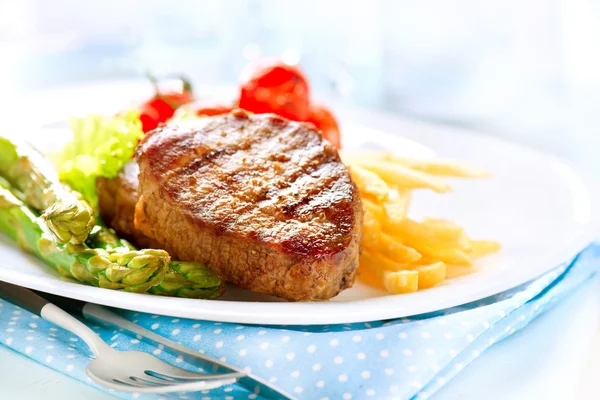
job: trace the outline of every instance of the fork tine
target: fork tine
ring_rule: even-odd
[[[210,381],[214,380],[231,379],[237,379],[248,376],[244,373],[232,372],[231,373],[215,374],[207,374],[202,376],[201,380]],[[199,378],[187,377],[174,377],[172,378],[181,381],[193,381]]]
[[[227,385],[233,384],[237,381],[234,379],[223,379],[221,380],[203,381],[205,384],[202,390],[208,390],[221,387]],[[179,383],[182,385],[192,385],[197,382],[190,381],[185,383]]]
[[[109,381],[98,380],[96,376],[91,376],[96,382],[106,387],[129,392],[156,393],[187,392],[193,392],[203,390],[208,390],[217,388],[235,383],[236,379],[228,379],[205,381],[190,381],[182,382],[165,380],[161,383],[147,382],[142,382],[146,379],[143,378],[131,377],[135,380],[127,379],[124,380],[113,378]]]
[[[173,382],[171,381],[154,378],[150,376],[145,375],[144,377],[133,376],[129,379],[135,381],[135,382],[147,384],[155,386],[156,385],[162,385],[167,384]]]
[[[127,379],[126,381],[114,378],[113,377],[113,382],[124,385],[132,387],[138,387],[142,388],[147,386],[146,385],[130,380],[132,379]]]
[[[245,376],[245,374],[234,372],[222,374],[205,374],[193,372],[176,367],[168,366],[160,371],[148,370],[144,371],[146,375],[159,379],[183,382],[190,381],[203,381],[223,379],[238,378]]]
[[[200,378],[187,377],[183,376],[175,376],[171,378],[178,380],[182,382],[194,381],[198,379],[208,381],[228,379],[238,379],[246,376],[246,373],[230,372],[232,373],[216,374],[204,375]]]

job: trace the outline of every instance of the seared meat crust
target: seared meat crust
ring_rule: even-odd
[[[337,152],[312,125],[290,121],[272,114],[251,115],[242,110],[236,110],[227,115],[169,124],[146,135],[136,150],[136,156],[140,171],[139,196],[135,212],[135,228],[172,251],[175,258],[205,262],[226,280],[254,291],[271,294],[291,300],[314,300],[331,298],[354,282],[358,262],[362,212],[358,191]]]

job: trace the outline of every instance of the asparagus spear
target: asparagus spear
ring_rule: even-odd
[[[91,231],[85,243],[92,248],[100,248],[108,251],[112,251],[120,249],[133,250],[137,250],[136,247],[124,239],[119,237],[114,230],[105,226],[99,217],[96,220],[96,224]]]
[[[78,194],[59,182],[54,166],[44,157],[29,145],[20,143],[16,143],[4,137],[0,137],[0,173],[14,188],[23,193],[25,201],[32,207],[41,213],[41,217],[46,223],[50,231],[59,243],[68,243],[79,244],[83,243],[94,225],[94,215],[91,207]]]
[[[225,287],[221,279],[216,275],[204,264],[196,262],[170,261],[170,267],[166,273],[163,281],[159,284],[149,289],[152,294],[178,297],[202,299],[212,299],[220,296],[224,292]],[[125,240],[119,238],[113,230],[104,226],[98,219],[97,225],[92,230],[86,242],[91,248],[102,248],[109,251],[121,249],[135,250],[135,247]]]
[[[221,279],[211,271],[205,264],[194,262],[172,261],[163,281],[159,284],[150,288],[149,292],[153,294],[178,297],[202,299],[211,299],[216,298],[224,293],[225,287]]]
[[[153,293],[163,295],[194,298],[216,298],[224,292],[224,283],[203,264],[192,262],[171,262],[171,268],[162,266],[169,257],[163,250],[138,250],[128,242],[120,238],[110,229],[95,220],[91,207],[79,194],[59,182],[53,165],[32,147],[24,144],[17,144],[0,136],[0,172],[8,181],[0,181],[0,229],[18,242],[20,246],[55,267],[61,274],[91,285],[129,291],[144,292],[148,290]],[[45,221],[48,229],[41,226],[35,212],[27,207],[26,203],[41,213],[41,219]],[[10,210],[2,209],[3,205]],[[87,246],[82,245],[87,240]]]
[[[141,250],[117,249],[110,251],[103,249],[92,249],[85,245],[63,244],[59,243],[50,235],[46,231],[46,227],[31,209],[12,193],[6,181],[0,179],[0,230],[16,242],[23,249],[35,255],[56,269],[61,275],[72,278],[86,284],[99,287],[140,293],[148,291],[152,287],[161,283],[169,266],[170,258],[167,252],[160,250]]]

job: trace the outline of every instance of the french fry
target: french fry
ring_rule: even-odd
[[[453,248],[458,248],[462,250],[470,250],[471,246],[468,238],[462,229],[456,229],[438,225],[421,223],[408,218],[398,221],[385,220],[384,229],[385,232],[402,239],[405,243],[419,250],[419,246],[424,247],[431,247],[448,249]]]
[[[491,176],[489,172],[473,167],[452,160],[436,159],[413,159],[401,157],[389,153],[385,155],[385,159],[390,162],[402,165],[411,169],[438,176],[464,178],[487,178]]]
[[[415,245],[410,245],[423,256],[415,262],[416,266],[410,268],[413,269],[417,266],[422,266],[434,263],[440,261],[450,264],[464,266],[471,266],[473,263],[472,259],[469,254],[468,254],[463,251],[456,248],[445,248],[431,247],[420,244]]]
[[[377,274],[382,275],[383,271],[387,270],[390,271],[399,271],[407,269],[411,269],[411,263],[404,263],[396,261],[377,253],[373,253],[370,249],[365,249],[362,253],[359,258],[359,264],[372,271]]]
[[[420,245],[413,245],[414,248],[429,259],[442,261],[448,264],[458,265],[465,266],[471,266],[472,262],[471,258],[466,253],[459,249],[453,248],[448,249],[432,247],[424,245],[418,244]]]
[[[369,209],[365,209],[363,217],[363,234],[361,242],[365,246],[373,248],[378,248],[381,238],[382,228],[380,221]]]
[[[428,237],[435,241],[454,241],[465,232],[459,226],[448,223],[444,223],[440,220],[434,220],[430,219],[421,223],[410,219],[405,219],[398,224],[399,229],[406,231],[405,233],[411,232],[409,236],[415,236],[420,238],[426,241]]]
[[[402,157],[389,152],[374,152],[342,152],[341,155],[345,163],[354,164],[361,162],[372,162],[383,161],[401,165],[411,169],[427,173],[428,174],[446,177],[467,178],[488,178],[492,175],[487,171],[453,160],[437,158],[431,159]]]
[[[363,282],[370,286],[380,289],[385,290],[385,286],[383,284],[383,280],[382,276],[380,276],[374,271],[368,268],[366,268],[361,264],[358,274],[359,279]]]
[[[371,200],[367,198],[363,198],[362,201],[365,212],[369,212],[371,216],[381,222],[385,219],[386,213],[382,205]]]
[[[383,283],[387,291],[393,294],[397,294],[412,293],[418,290],[419,273],[417,271],[407,270],[394,272],[386,271],[384,274]]]
[[[409,218],[405,218],[397,222],[389,220],[384,222],[384,231],[395,237],[401,238],[409,245],[414,247],[415,245],[420,243],[425,246],[436,246],[437,242],[445,241],[445,238],[436,237],[436,232],[432,229],[428,229],[427,226],[420,222],[418,222]]]
[[[472,246],[471,241],[462,227],[451,221],[443,219],[431,218],[428,217],[424,219],[422,224],[436,232],[436,236],[442,240],[450,242],[456,247],[463,251],[468,252],[472,251]]]
[[[497,251],[501,249],[501,245],[498,242],[486,240],[472,240],[471,243],[472,249],[470,253],[469,253],[472,257],[476,258],[484,256]]]
[[[378,250],[382,255],[396,262],[403,264],[408,264],[416,262],[421,258],[421,254],[416,250],[403,244],[396,239],[386,234],[381,234],[381,241]]]
[[[447,268],[445,263],[440,261],[435,263],[419,267],[415,270],[418,272],[418,288],[419,290],[433,287],[445,281],[447,274]]]
[[[387,217],[391,223],[399,223],[406,218],[410,201],[410,191],[406,190],[400,191],[395,189],[391,189],[389,193],[388,199],[384,201],[383,206],[385,213]]]
[[[375,173],[357,165],[352,165],[349,169],[352,177],[357,186],[358,186],[363,197],[371,197],[378,202],[384,201],[388,198],[389,188],[385,181],[382,179]]]
[[[472,246],[471,241],[467,234],[463,231],[463,232],[460,236],[456,238],[454,242],[454,246],[458,249],[468,254],[472,251]]]
[[[426,218],[420,223],[407,217],[412,189],[427,188],[442,193],[452,190],[440,177],[480,178],[490,176],[487,172],[448,160],[422,160],[405,158],[382,152],[348,153],[343,152],[342,157],[349,165],[352,176],[361,194],[364,214],[362,246],[363,252],[360,257],[359,278],[368,284],[395,294],[409,293],[439,285],[447,279],[458,277],[476,271],[471,260],[498,250],[500,246],[497,242],[482,240],[471,240],[462,227],[449,220],[437,218]]]
[[[461,227],[454,222],[446,219],[427,217],[423,220],[422,224],[435,228],[446,233],[450,237],[457,237],[465,232]]]
[[[368,160],[358,160],[357,163],[366,169],[376,173],[382,179],[389,184],[408,189],[426,188],[431,189],[439,193],[451,192],[451,187],[440,178],[418,171],[409,168],[402,165],[383,161],[372,161]]]
[[[384,226],[385,232],[397,237],[400,237],[411,242],[416,242],[423,241],[430,245],[434,240],[430,230],[426,229],[424,225],[409,218],[405,218],[399,221],[385,221]]]

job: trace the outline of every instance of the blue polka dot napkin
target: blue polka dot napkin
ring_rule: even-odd
[[[253,373],[300,399],[427,399],[490,346],[524,327],[537,316],[596,274],[600,264],[600,245],[594,244],[583,251],[573,260],[518,288],[477,302],[431,314],[388,321],[325,326],[304,326],[266,327],[190,320],[118,310],[121,315],[152,331]],[[90,385],[97,386],[86,377],[85,368],[91,356],[87,346],[71,334],[9,303],[0,301],[0,343],[56,370]],[[260,393],[253,393],[234,385],[210,391],[164,395],[145,395],[110,391],[116,398],[231,400],[260,398]],[[152,353],[168,362],[193,369],[161,347],[154,347],[115,330],[93,327],[110,346],[123,350],[135,349]]]

